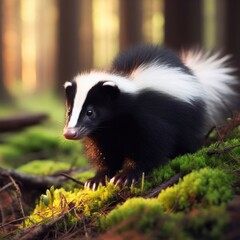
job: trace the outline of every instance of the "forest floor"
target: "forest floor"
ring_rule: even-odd
[[[126,187],[116,187],[109,183],[106,187],[101,187],[96,191],[83,188],[83,183],[90,177],[94,175],[94,171],[90,168],[84,155],[81,143],[77,142],[65,141],[61,135],[63,120],[59,121],[64,111],[60,111],[51,118],[53,106],[49,106],[49,112],[39,115],[41,120],[25,124],[21,130],[11,129],[15,131],[2,131],[0,137],[0,239],[123,239],[240,239],[240,126],[240,119],[239,115],[220,128],[214,130],[209,136],[204,147],[194,154],[187,154],[171,160],[165,166],[161,166],[147,176],[143,175],[142,180],[136,186]],[[35,111],[42,112],[42,108]],[[16,123],[11,125],[16,128]],[[11,112],[7,115],[12,116]]]

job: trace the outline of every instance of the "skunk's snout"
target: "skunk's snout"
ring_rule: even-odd
[[[73,128],[75,127],[70,128],[66,128],[68,127],[64,128],[64,130],[63,134],[66,139],[75,140],[79,138],[78,129],[79,128]]]

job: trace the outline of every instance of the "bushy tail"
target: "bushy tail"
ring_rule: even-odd
[[[190,51],[182,53],[181,57],[186,66],[190,68],[202,85],[205,92],[205,101],[207,105],[207,109],[210,122],[213,126],[220,125],[225,121],[227,117],[231,117],[234,111],[240,110],[240,95],[236,89],[239,82],[233,74],[236,69],[228,66],[228,64],[230,57],[229,55],[222,57],[221,58],[219,53],[212,55],[209,53],[204,53],[201,51]]]

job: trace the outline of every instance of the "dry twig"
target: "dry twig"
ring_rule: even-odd
[[[225,147],[222,149],[216,149],[210,150],[206,153],[209,155],[219,154],[223,154],[228,152],[234,149],[235,148],[240,147],[240,144],[237,144],[237,145],[226,147]]]
[[[17,197],[18,202],[21,214],[22,214],[23,220],[23,225],[25,228],[25,215],[22,202],[21,197],[22,199],[22,195],[18,185],[13,178],[9,175],[8,176],[8,177],[12,183],[16,191]]]
[[[80,185],[84,186],[84,182],[78,180],[65,173],[60,173],[59,175],[66,177],[66,178],[71,180],[75,182],[76,183],[80,184]]]
[[[186,173],[185,174],[181,173],[179,173],[175,175],[168,180],[164,182],[155,188],[153,189],[144,196],[146,198],[152,198],[158,196],[158,195],[162,190],[166,189],[166,188],[171,186],[178,182],[180,178],[184,176]]]

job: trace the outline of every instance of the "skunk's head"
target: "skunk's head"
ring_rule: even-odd
[[[101,124],[105,122],[110,120],[115,116],[117,111],[116,106],[117,102],[120,97],[122,88],[128,89],[128,92],[135,91],[130,81],[121,77],[115,75],[104,73],[93,72],[93,73],[83,75],[79,75],[71,82],[66,82],[64,86],[65,87],[66,103],[66,122],[64,130],[64,134],[65,138],[75,140],[80,139],[91,134],[96,130],[101,127]]]

